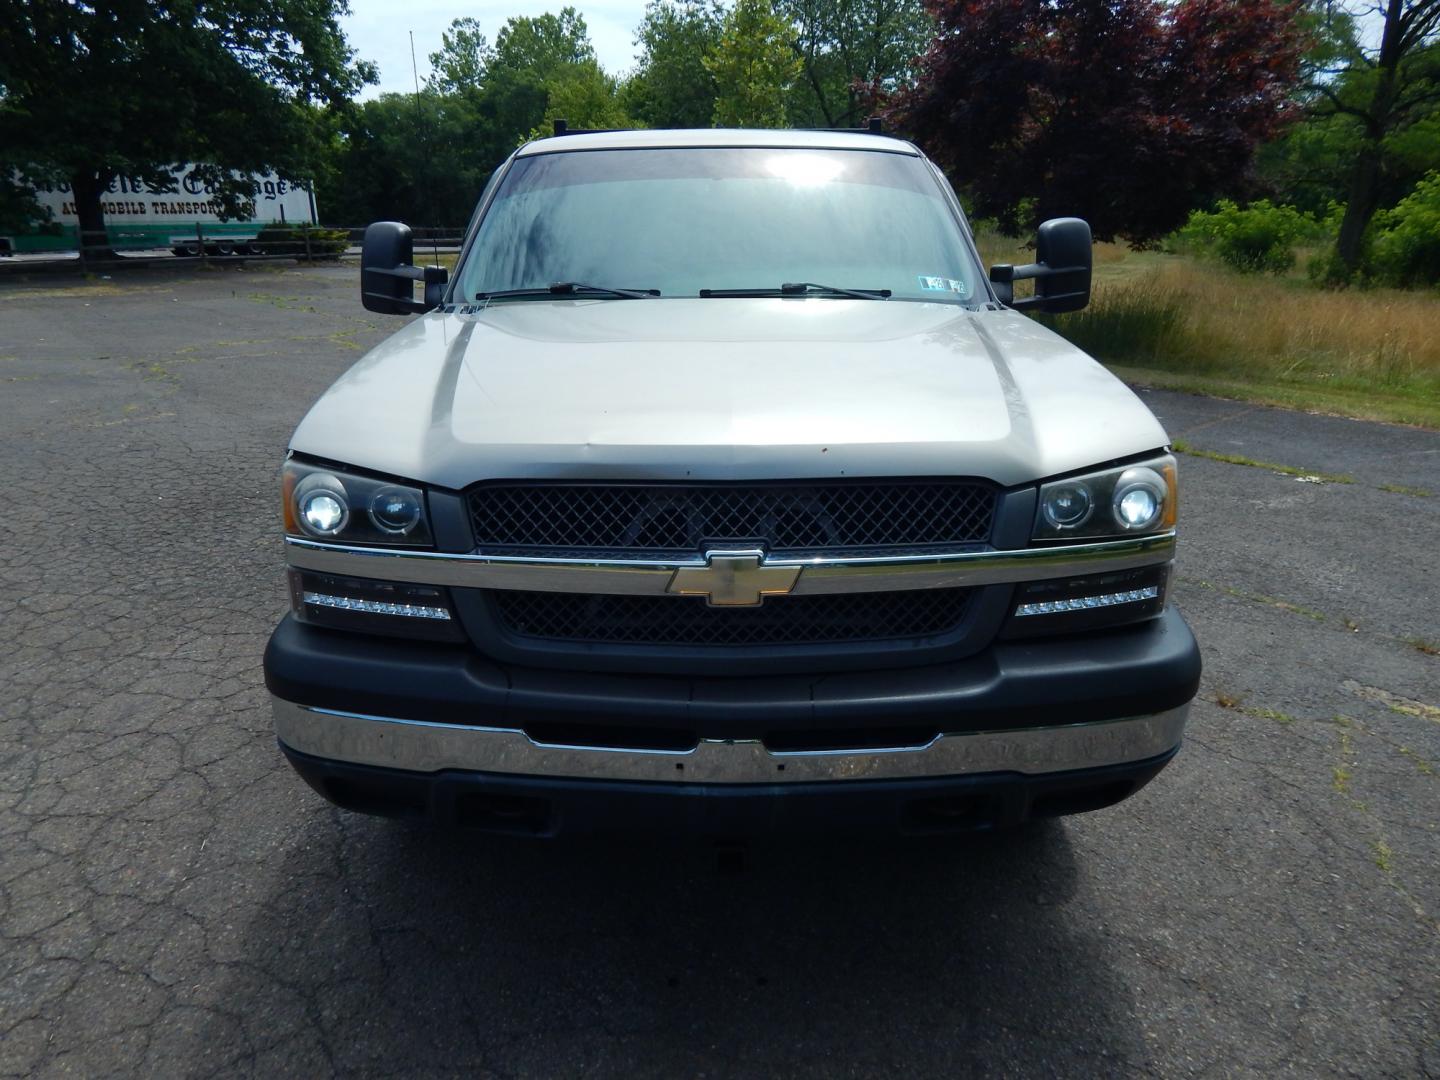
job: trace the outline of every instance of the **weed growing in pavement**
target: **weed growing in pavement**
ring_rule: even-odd
[[[1432,497],[1434,493],[1426,489],[1390,483],[1383,483],[1378,485],[1378,489],[1387,492],[1407,495],[1412,497],[1427,498]]]
[[[1388,874],[1392,872],[1392,863],[1393,851],[1383,839],[1379,839],[1372,842],[1375,863],[1379,869]]]
[[[1292,715],[1276,710],[1265,708],[1242,706],[1237,711],[1254,718],[1268,720],[1285,725],[1293,724],[1297,719]]]
[[[1327,618],[1324,613],[1263,594],[1253,594],[1240,589],[1224,585],[1221,590],[1230,596],[1261,604],[1303,616],[1317,622],[1325,622]]]
[[[1436,770],[1432,763],[1409,748],[1401,746],[1397,748],[1400,754],[1410,760],[1422,774],[1429,776],[1436,775]]]
[[[1401,640],[1423,654],[1434,656],[1440,656],[1440,645],[1431,640],[1418,637],[1408,637]]]
[[[1226,463],[1264,469],[1285,475],[1316,481],[1341,484],[1355,484],[1354,478],[1346,474],[1330,474],[1288,465],[1262,461],[1238,455],[1201,449],[1181,440],[1175,440],[1171,448],[1176,452]]]
[[[1350,731],[1342,730],[1340,734],[1340,741],[1337,753],[1339,760],[1332,769],[1333,785],[1338,793],[1348,795],[1351,777],[1350,766],[1350,759],[1353,755],[1353,740]]]

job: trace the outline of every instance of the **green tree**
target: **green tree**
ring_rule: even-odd
[[[50,211],[39,203],[30,182],[31,178],[14,165],[0,158],[0,235],[30,232],[37,225],[49,221]]]
[[[554,120],[563,117],[572,127],[601,130],[633,127],[621,99],[617,80],[605,73],[595,60],[565,66],[557,70],[548,81],[546,109],[541,124],[529,134],[533,139],[551,134]]]
[[[429,81],[432,89],[441,94],[450,94],[481,88],[494,54],[476,19],[466,17],[453,20],[448,30],[442,32],[442,46],[440,50],[429,55],[432,74]]]
[[[1336,67],[1320,69],[1313,84],[1317,115],[1349,118],[1357,136],[1348,166],[1344,213],[1337,238],[1333,277],[1350,278],[1364,261],[1366,233],[1383,200],[1387,175],[1396,166],[1397,149],[1414,159],[1434,152],[1426,137],[1438,130],[1434,118],[1440,103],[1440,49],[1435,42],[1440,30],[1440,0],[1383,0],[1370,9],[1383,17],[1379,46],[1372,50],[1355,43]],[[1413,132],[1419,127],[1421,138],[1417,144]]]
[[[1375,221],[1376,231],[1370,267],[1377,280],[1383,283],[1403,287],[1440,284],[1440,173],[1433,172],[1419,182],[1413,191],[1390,210],[1378,212]]]
[[[915,62],[934,34],[935,24],[920,0],[779,0],[777,11],[791,23],[791,44],[802,65],[803,77],[796,82],[791,105],[792,120],[809,126],[844,127],[860,126],[876,96],[890,94],[911,79]]]
[[[787,92],[801,70],[801,64],[789,42],[792,31],[790,24],[776,12],[771,0],[738,0],[724,20],[719,41],[703,61],[704,67],[716,80],[717,95],[713,117],[715,125],[730,127],[783,127],[786,122],[785,101]]]
[[[589,39],[586,22],[574,7],[566,6],[558,15],[546,13],[536,17],[514,17],[508,20],[497,36],[490,67],[492,73],[523,73],[544,80],[565,65],[581,64],[595,59],[594,49]]]
[[[1359,151],[1361,135],[1359,126],[1352,118],[1332,115],[1322,117],[1307,115],[1302,121],[1295,124],[1280,138],[1260,148],[1256,161],[1258,185],[1271,197],[1313,214],[1324,215],[1331,204],[1344,204],[1349,165]]]
[[[317,172],[317,204],[326,222],[353,226],[375,220],[400,219],[423,225],[460,225],[467,221],[490,169],[507,150],[497,150],[493,159],[477,151],[476,133],[482,130],[468,94],[383,94],[348,111],[336,127],[327,166]]]
[[[229,172],[276,171],[294,180],[308,175],[329,133],[313,102],[339,106],[375,77],[373,67],[357,61],[340,28],[339,18],[349,10],[344,0],[188,0],[180,8],[154,0],[92,6],[57,0],[0,0],[0,144],[11,159],[64,176],[70,183],[82,232],[94,234],[105,229],[100,197],[122,175],[162,187],[170,181],[167,167],[188,161],[209,163],[207,178],[228,210],[238,211],[253,193],[248,181]]]
[[[719,46],[725,12],[718,0],[650,0],[634,40],[641,50],[636,70],[624,85],[624,100],[634,118],[650,127],[707,128],[712,122],[718,90],[716,78],[703,62]]]
[[[536,17],[513,17],[499,31],[476,107],[482,122],[503,146],[502,157],[520,141],[542,133],[552,118],[562,116],[580,126],[623,126],[603,121],[611,112],[601,99],[614,99],[618,90],[614,81],[605,76],[596,61],[585,20],[573,7],[564,7],[559,14],[546,13]],[[551,105],[552,92],[580,110],[574,117]]]
[[[465,219],[479,187],[470,179],[484,176],[523,140],[549,133],[553,119],[561,116],[578,127],[628,127],[617,81],[603,71],[596,60],[585,21],[572,6],[555,13],[508,19],[490,46],[474,19],[455,19],[442,37],[442,48],[431,56],[430,96],[435,97],[433,124],[436,162],[454,157],[457,166],[445,176],[463,175],[470,186],[465,212],[457,217],[453,202],[436,197],[448,223]]]
[[[1341,67],[1358,49],[1354,18],[1328,0],[1309,0],[1309,6],[1297,13],[1297,22],[1307,43],[1301,62],[1300,79],[1292,92],[1290,105],[1300,113],[1300,119],[1286,128],[1280,137],[1259,147],[1256,157],[1257,186],[1275,199],[1316,215],[1325,216],[1332,203],[1343,203],[1348,163],[1354,158],[1359,128],[1352,118],[1314,114],[1318,95],[1314,87],[1327,76],[1321,74]]]

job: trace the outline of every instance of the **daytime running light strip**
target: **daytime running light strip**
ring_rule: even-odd
[[[1158,586],[1150,586],[1144,588],[1096,596],[1030,603],[1019,605],[1015,612],[1015,616],[1027,616],[1060,613],[1113,606],[1158,598],[1159,593]]]
[[[450,620],[451,616],[447,608],[375,601],[317,593],[306,591],[303,602],[322,607],[359,612],[437,620]]]

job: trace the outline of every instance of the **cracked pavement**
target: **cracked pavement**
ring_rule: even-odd
[[[1182,546],[1174,594],[1203,646],[1207,671],[1182,754],[1152,785],[1122,806],[1011,835],[956,842],[757,846],[737,873],[697,843],[540,844],[421,829],[333,810],[291,773],[274,746],[259,660],[268,633],[286,607],[278,534],[277,470],[289,433],[311,401],[354,359],[400,325],[360,309],[353,267],[135,272],[120,281],[54,277],[0,280],[0,689],[0,1076],[190,1076],[911,1075],[1440,1076],[1440,659],[1415,644],[1440,644],[1440,590],[1434,576],[1440,521],[1440,434],[1156,392],[1145,395],[1172,435],[1193,448],[1354,477],[1354,484],[1321,483],[1192,455],[1182,457]]]

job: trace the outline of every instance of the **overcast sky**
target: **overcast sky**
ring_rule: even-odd
[[[469,4],[438,0],[413,0],[399,5],[390,0],[351,0],[352,14],[342,21],[348,38],[360,57],[377,63],[381,81],[361,95],[368,98],[383,92],[409,92],[414,88],[410,56],[409,31],[414,31],[415,56],[422,85],[429,70],[428,55],[440,48],[442,33],[456,17],[477,18],[488,40],[493,44],[497,31],[510,16],[536,16],[547,11],[558,12],[566,1],[528,3],[523,0],[470,0]],[[634,64],[633,36],[644,11],[644,0],[601,0],[597,2],[573,3],[584,17],[600,63],[611,74],[620,74]]]

